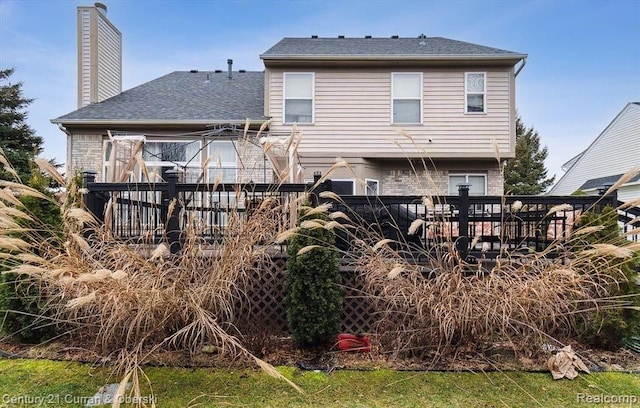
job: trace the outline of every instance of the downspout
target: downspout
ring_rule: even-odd
[[[67,135],[70,135],[70,133],[61,123],[57,123],[58,128]]]
[[[60,123],[56,123],[59,129],[66,134],[67,140],[66,147],[65,168],[67,176],[67,180],[70,181],[71,179],[72,168],[71,167],[71,153],[73,150],[73,140],[71,137],[71,133]]]
[[[521,65],[519,67],[516,71],[514,75],[514,77],[517,77],[520,72],[524,67],[526,64],[527,57],[525,57],[520,61],[522,61]]]

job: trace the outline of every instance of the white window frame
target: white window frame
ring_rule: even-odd
[[[103,169],[102,178],[104,182],[106,179],[110,165],[110,160],[107,160],[106,155],[109,145],[111,145],[111,151],[110,155],[114,153],[112,141],[126,141],[134,143],[139,141],[146,142],[145,136],[141,134],[137,134],[133,135],[114,135],[109,139],[103,140],[102,161],[102,171]],[[138,174],[130,174],[129,181],[141,181],[141,169],[139,169]]]
[[[464,110],[465,114],[472,114],[470,115],[479,114],[487,114],[487,99],[486,95],[487,83],[487,72],[465,72],[464,81],[465,87],[464,106]],[[484,78],[483,85],[483,89],[482,93],[478,92],[470,92],[468,89],[468,76],[473,74],[482,74]],[[468,110],[469,105],[468,102],[468,95],[479,95],[480,93],[483,97],[483,110],[480,112],[472,112]]]
[[[178,161],[174,162],[166,161],[159,161],[145,160],[146,168],[155,167],[178,167],[178,171],[183,168],[192,169],[194,168],[202,171],[202,140],[196,139],[187,140],[183,139],[168,138],[166,139],[150,139],[145,140],[144,150],[148,144],[155,143],[184,143],[188,144],[193,143],[198,143],[198,157],[188,161]],[[144,152],[143,157],[144,159]]]
[[[295,123],[297,124],[304,125],[315,124],[315,72],[284,72],[282,82],[282,120],[283,124],[288,125]],[[287,76],[290,75],[309,75],[311,78],[311,122],[286,122],[286,103],[287,99],[306,99],[304,98],[287,98],[286,90]]]
[[[375,182],[376,184],[376,189],[375,193],[370,196],[378,196],[379,194],[380,188],[380,184],[378,179],[375,179],[365,178],[365,186],[364,184],[365,190],[365,195],[371,195],[369,194],[368,193],[368,183],[371,182]]]
[[[211,157],[206,170],[206,176],[209,182],[212,183],[215,181],[215,176],[212,180],[209,176],[209,170],[212,169],[226,169],[235,168],[235,174],[234,181],[229,183],[236,183],[238,179],[238,152],[236,143],[232,140],[228,139],[217,139],[215,140],[209,140],[206,142],[207,146],[207,157]],[[219,166],[217,158],[211,155],[211,147],[217,142],[227,142],[232,144],[234,148],[235,154],[235,161],[233,162],[220,161]],[[228,183],[223,180],[221,183],[223,184]]]
[[[347,182],[351,182],[352,184],[352,195],[356,195],[356,180],[354,179],[347,178],[343,179],[335,178],[330,180],[333,180],[331,181]]]
[[[457,176],[458,177],[465,176],[465,183],[469,183],[469,176],[478,177],[483,177],[484,181],[484,192],[482,195],[487,196],[487,174],[483,173],[468,173],[450,172],[448,176],[448,192],[451,196],[451,177]],[[457,189],[456,193],[452,195],[458,195]]]
[[[391,103],[390,120],[391,124],[406,125],[419,125],[423,123],[423,118],[424,114],[423,110],[424,88],[424,80],[422,72],[391,72]],[[395,100],[416,100],[416,98],[400,97],[395,97],[394,80],[395,76],[407,76],[410,75],[419,75],[420,80],[419,81],[420,85],[419,90],[419,122],[395,122],[393,114],[394,114],[394,108]]]

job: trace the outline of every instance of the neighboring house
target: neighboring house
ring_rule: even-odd
[[[568,195],[580,189],[589,194],[597,194],[598,189],[607,184],[613,184],[624,174],[632,168],[640,166],[640,102],[633,102],[627,104],[624,108],[591,144],[588,148],[566,163],[562,168],[567,171],[554,186],[549,190],[548,195]],[[636,175],[618,189],[618,198],[623,201],[629,201],[640,198],[640,175]]]
[[[115,181],[112,139],[118,142],[124,158],[137,142],[142,145],[142,157],[160,177],[165,170],[176,165],[186,170],[187,179],[195,180],[204,165],[209,181],[221,176],[223,182],[271,182],[274,176],[257,140],[256,132],[266,120],[272,120],[261,136],[301,135],[296,155],[303,172],[301,179],[310,180],[315,172],[326,173],[340,158],[350,164],[331,173],[335,188],[346,194],[457,194],[457,183],[471,183],[471,194],[501,194],[503,186],[499,160],[515,156],[515,77],[525,63],[526,55],[438,37],[397,38],[312,38],[285,38],[260,56],[265,66],[265,72],[232,71],[230,59],[227,71],[175,72],[52,120],[67,133],[69,169],[96,170],[99,180]],[[132,180],[148,178],[137,168],[129,174]]]

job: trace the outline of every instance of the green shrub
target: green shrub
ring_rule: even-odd
[[[640,312],[631,307],[640,307],[640,291],[636,283],[638,273],[636,269],[639,264],[639,257],[623,258],[618,258],[598,256],[590,260],[588,273],[597,273],[605,268],[609,270],[618,272],[617,282],[609,284],[608,289],[609,296],[627,300],[630,307],[607,309],[602,308],[592,313],[586,314],[578,324],[578,331],[580,340],[595,347],[612,350],[619,348],[622,344],[622,338],[636,336],[640,333]],[[600,214],[589,212],[582,215],[580,219],[580,226],[588,227],[593,226],[602,226],[601,230],[584,235],[574,247],[574,251],[581,251],[591,244],[600,243],[608,243],[624,247],[629,244],[620,234],[617,222],[618,218],[616,209],[607,205]]]
[[[0,334],[11,335],[22,342],[37,343],[55,336],[58,332],[57,324],[53,324],[47,313],[47,299],[41,294],[39,283],[31,278],[10,273],[1,273],[0,278]],[[31,242],[35,245],[40,246],[48,245],[56,240],[51,239],[54,235],[61,234],[62,226],[62,221],[59,207],[54,203],[37,198],[27,196],[20,199],[29,214],[35,221],[21,222],[25,228],[31,228],[36,229],[39,242]],[[28,185],[52,197],[47,188],[51,180],[35,170]],[[0,272],[11,269],[11,265],[0,264]],[[20,237],[29,241],[34,241],[28,237]],[[36,255],[39,249],[34,249]]]
[[[337,253],[335,249],[335,240],[333,232],[322,227],[306,228],[301,227],[298,232],[289,242],[288,251],[287,272],[285,290],[285,299],[288,323],[294,341],[303,348],[314,348],[334,341],[340,327],[340,321],[343,304],[343,294],[341,286],[341,278]],[[305,225],[305,221],[320,223],[327,220],[322,214],[314,213],[308,215],[309,207],[303,207],[299,214],[299,225]],[[308,251],[299,255],[300,250],[310,245],[319,245]]]

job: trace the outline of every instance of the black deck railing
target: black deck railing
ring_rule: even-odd
[[[496,257],[504,250],[522,249],[540,251],[547,249],[552,242],[560,242],[571,233],[580,215],[586,211],[600,212],[607,204],[616,207],[622,204],[614,194],[606,196],[468,196],[468,186],[461,185],[458,196],[436,196],[427,198],[420,196],[342,196],[340,202],[333,204],[333,211],[342,211],[351,218],[357,218],[380,236],[406,243],[410,249],[433,249],[447,243],[454,243],[463,255],[483,255],[487,257]],[[636,207],[618,211],[621,230],[626,233],[640,226],[640,220],[636,218],[640,210]],[[415,219],[422,220],[412,235],[408,232]],[[630,234],[627,238],[639,242],[639,234]],[[350,244],[342,241],[347,237],[338,237],[343,247]]]
[[[170,171],[166,176],[167,182],[151,183],[96,183],[94,172],[84,172],[83,182],[86,192],[84,200],[86,206],[101,223],[108,222],[113,234],[123,240],[140,243],[152,243],[167,242],[174,253],[179,250],[188,221],[194,222],[199,226],[198,233],[208,242],[224,240],[224,232],[231,213],[246,215],[253,207],[268,197],[276,198],[279,203],[292,202],[307,190],[305,184],[287,184],[279,185],[258,183],[232,184],[183,183],[178,182],[179,173]],[[283,212],[282,220],[286,221],[290,214]]]
[[[458,196],[435,196],[428,198],[421,196],[342,196],[340,201],[332,201],[332,211],[341,211],[379,235],[408,244],[408,248],[421,251],[436,248],[439,244],[454,242],[461,255],[497,256],[502,250],[524,248],[541,251],[569,235],[579,216],[587,210],[599,212],[606,205],[621,206],[615,194],[596,196],[469,196],[468,185],[462,184]],[[84,172],[85,205],[102,222],[109,222],[112,231],[117,237],[134,242],[167,242],[173,252],[178,252],[188,217],[198,221],[200,234],[208,241],[222,240],[230,212],[245,213],[255,204],[268,197],[276,197],[281,203],[293,201],[310,190],[306,184],[210,184],[178,183],[178,172],[169,172],[165,183],[96,183],[94,172]],[[620,227],[630,240],[640,242],[640,234],[631,232],[640,227],[640,208],[633,207],[618,210]],[[338,244],[341,249],[350,250],[353,237],[338,233]],[[313,192],[331,191],[331,183],[330,179],[315,188]],[[422,220],[414,233],[409,235],[409,228],[416,219]],[[312,201],[323,200],[322,195],[312,194]],[[284,220],[292,214],[283,214]]]

